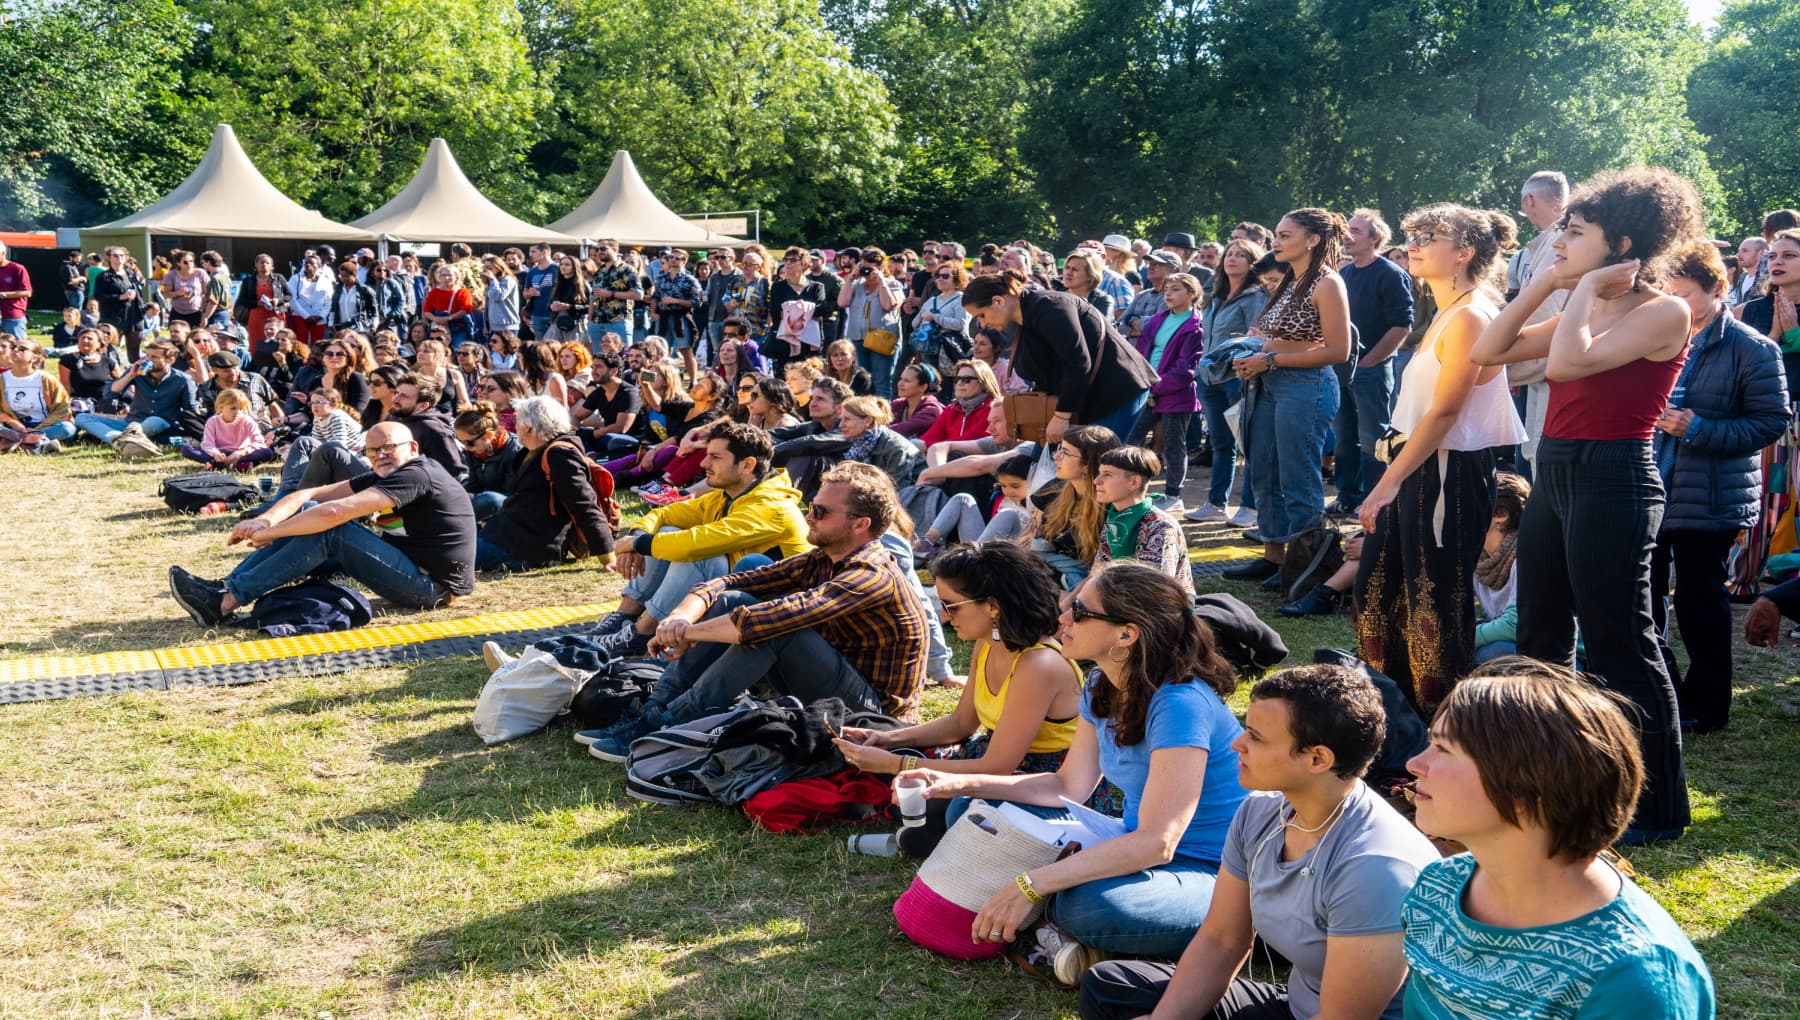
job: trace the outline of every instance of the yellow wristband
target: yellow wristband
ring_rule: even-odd
[[[901,760],[899,771],[904,772],[920,766],[922,763],[922,758],[914,755],[904,755]]]
[[[1020,872],[1015,879],[1015,883],[1020,891],[1030,903],[1035,904],[1042,902],[1043,896],[1035,890],[1027,872]]]

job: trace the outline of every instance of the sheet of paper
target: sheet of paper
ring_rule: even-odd
[[[1099,813],[1086,806],[1064,797],[1060,799],[1063,805],[1071,814],[1073,821],[1089,832],[1089,838],[1083,838],[1084,848],[1090,848],[1097,843],[1126,834],[1127,830],[1123,820]]]

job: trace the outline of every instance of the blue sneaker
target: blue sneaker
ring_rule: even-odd
[[[594,635],[604,635],[628,627],[635,622],[636,617],[617,611],[612,611],[602,618],[590,632]]]
[[[628,760],[631,746],[634,741],[657,731],[668,725],[669,721],[660,708],[649,706],[641,713],[626,717],[613,727],[610,734],[595,740],[587,746],[589,754],[604,761],[624,763]]]
[[[634,718],[642,711],[642,701],[633,699],[614,723],[604,727],[578,731],[572,736],[576,743],[585,746],[590,746],[597,740],[611,736],[626,720]]]

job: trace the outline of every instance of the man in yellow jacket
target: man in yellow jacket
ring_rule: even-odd
[[[725,420],[711,426],[703,465],[710,491],[696,498],[652,510],[617,544],[613,569],[627,580],[619,609],[600,621],[597,642],[615,657],[642,655],[658,625],[697,583],[810,550],[801,492],[792,485],[786,472],[768,468],[773,451],[769,434],[751,425]]]

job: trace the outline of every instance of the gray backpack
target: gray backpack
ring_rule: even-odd
[[[631,797],[652,803],[673,806],[718,803],[698,775],[714,754],[719,736],[742,717],[761,708],[762,704],[745,696],[723,711],[657,731],[633,741],[628,755],[626,790]],[[799,705],[797,699],[785,699]]]

